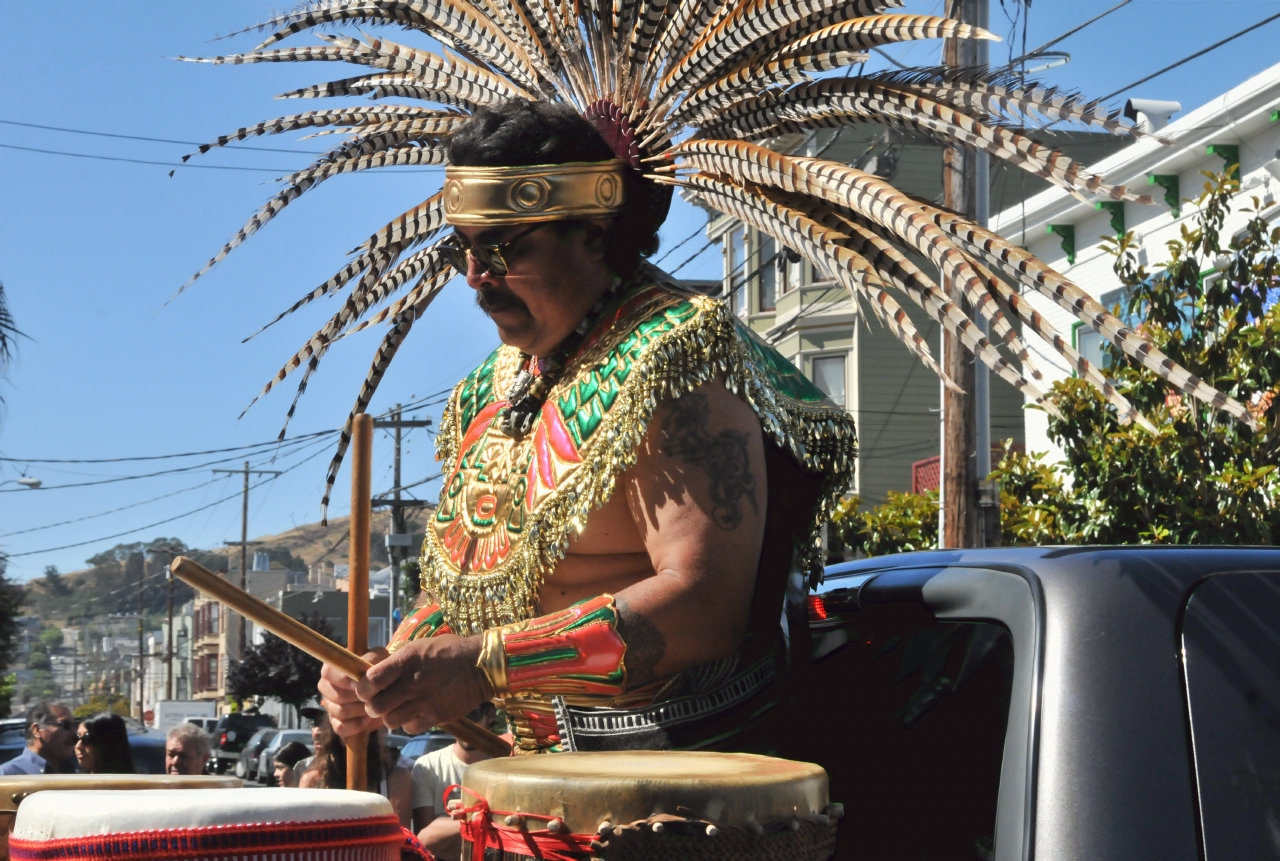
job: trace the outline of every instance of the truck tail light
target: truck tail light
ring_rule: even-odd
[[[824,620],[828,618],[828,613],[823,598],[817,595],[810,595],[807,599],[807,608],[809,621],[811,622]]]

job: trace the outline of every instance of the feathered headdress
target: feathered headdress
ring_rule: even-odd
[[[683,186],[713,208],[769,235],[839,281],[934,372],[947,379],[895,296],[913,301],[1025,397],[1054,412],[1016,322],[1048,342],[1080,376],[1098,387],[1123,418],[1151,426],[1023,297],[1029,291],[1047,298],[1179,390],[1251,424],[1249,411],[1179,366],[1075,285],[1021,248],[954,213],[907,196],[872,174],[832,161],[781,154],[762,143],[779,135],[870,121],[969,145],[1075,193],[1150,204],[1150,198],[1104,182],[1062,154],[1010,126],[1013,119],[1071,120],[1133,137],[1143,133],[1077,96],[984,74],[941,69],[818,77],[820,73],[863,62],[872,47],[914,39],[996,39],[989,32],[944,17],[883,13],[899,0],[327,0],[249,28],[275,32],[250,53],[192,60],[216,64],[337,60],[367,67],[369,72],[281,94],[292,99],[368,95],[378,103],[303,112],[248,126],[201,147],[199,152],[255,136],[307,129],[352,136],[308,167],[283,178],[284,187],[190,280],[194,281],[305,192],[335,175],[383,167],[444,164],[447,139],[478,108],[514,98],[568,102],[595,124],[615,152],[654,183]],[[447,221],[439,192],[393,220],[355,248],[347,265],[271,322],[318,298],[350,287],[344,305],[289,359],[259,397],[305,364],[289,417],[324,352],[340,337],[386,320],[389,325],[351,414],[365,410],[398,347],[453,273],[432,241]],[[315,33],[324,46],[272,47],[291,35],[326,24],[396,25],[428,35],[443,46],[436,53],[370,37]],[[907,256],[913,250],[962,291],[969,313]],[[328,472],[324,507],[349,441],[350,415]],[[990,340],[968,314],[989,324]],[[429,104],[387,104],[388,97]],[[668,277],[644,263],[649,278]]]

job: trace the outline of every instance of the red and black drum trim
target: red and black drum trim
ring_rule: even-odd
[[[274,861],[306,861],[321,857],[335,861],[398,861],[406,837],[397,817],[389,815],[380,817],[305,823],[287,822],[227,825],[156,831],[125,832],[48,840],[36,840],[13,837],[9,840],[10,858],[14,861],[189,861],[211,859],[230,861],[270,858]]]

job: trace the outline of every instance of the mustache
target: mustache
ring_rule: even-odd
[[[475,300],[477,305],[485,314],[490,314],[516,310],[527,310],[525,303],[518,297],[512,293],[493,286],[486,285],[476,289]]]

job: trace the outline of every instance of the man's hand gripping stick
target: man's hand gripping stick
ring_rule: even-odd
[[[306,653],[334,667],[353,679],[361,677],[372,665],[364,659],[206,569],[187,557],[177,556],[170,565],[172,573],[195,589],[220,602]],[[465,718],[440,725],[442,730],[494,757],[510,756],[511,746],[501,737]]]

